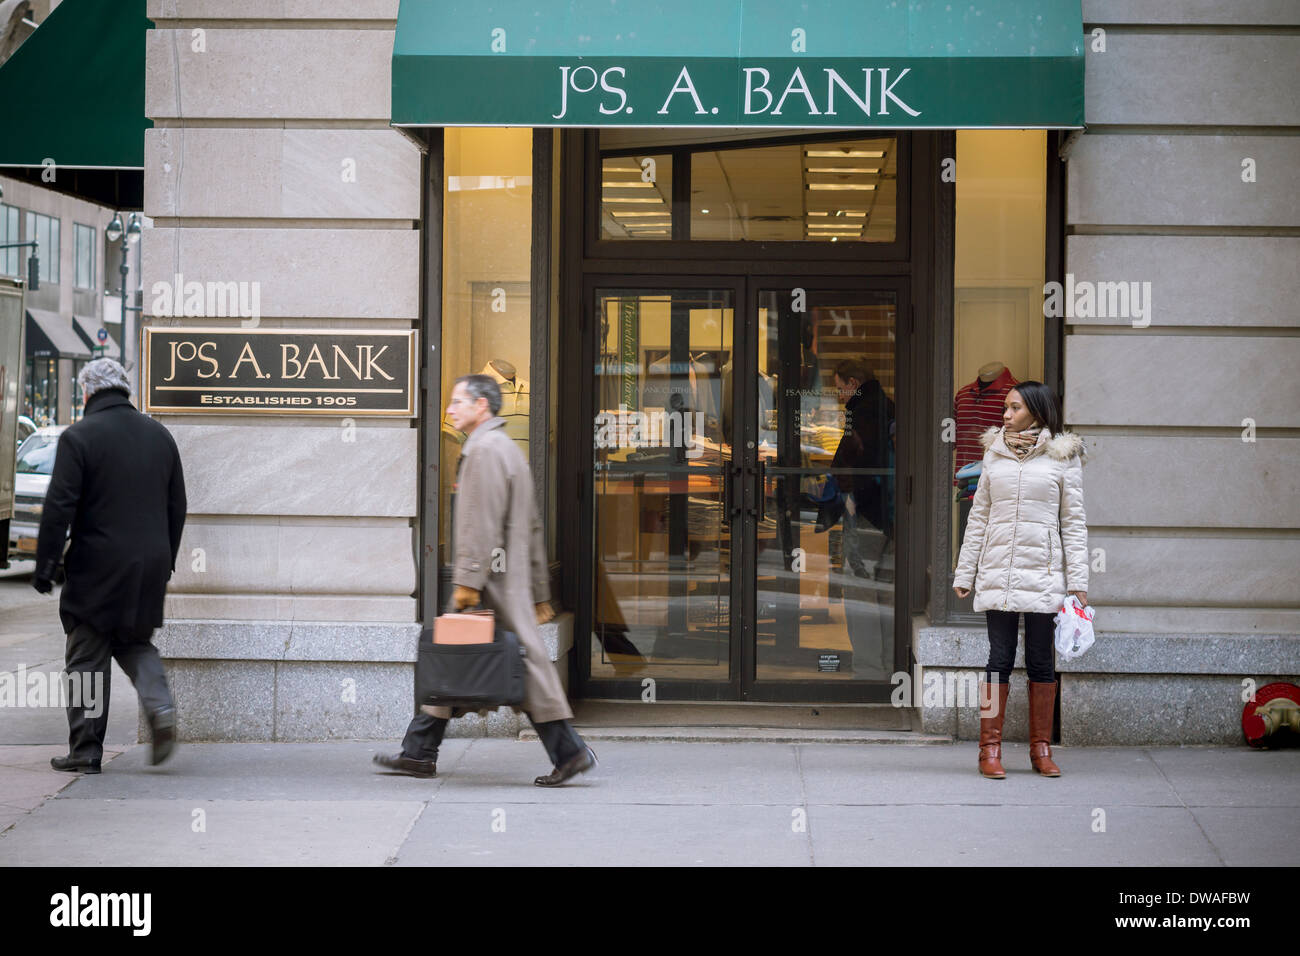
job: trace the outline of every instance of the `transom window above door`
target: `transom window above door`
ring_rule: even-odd
[[[619,131],[602,132],[600,144],[600,238],[604,240],[752,242],[893,243],[898,237],[898,138],[891,135],[845,136],[840,138],[785,136],[759,140],[672,143],[633,143],[629,133],[670,134],[678,131]],[[706,131],[692,131],[698,140]]]

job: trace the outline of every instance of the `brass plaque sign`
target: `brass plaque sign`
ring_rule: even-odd
[[[266,413],[414,417],[416,398],[417,331],[409,330],[208,329],[159,327],[144,329],[143,359],[145,411],[152,413]]]

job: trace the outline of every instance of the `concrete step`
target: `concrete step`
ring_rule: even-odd
[[[575,723],[584,728],[676,727],[771,729],[775,730],[868,731],[920,732],[920,720],[914,709],[895,707],[889,704],[795,704],[756,702],[664,702],[648,703],[640,701],[587,699],[574,702]]]
[[[815,729],[725,726],[721,727],[701,726],[588,726],[575,721],[575,725],[586,741],[718,743],[747,743],[897,745],[907,746],[952,744],[950,736],[888,730]],[[537,734],[528,728],[520,733],[520,740],[537,740]]]

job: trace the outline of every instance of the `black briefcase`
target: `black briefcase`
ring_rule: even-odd
[[[455,707],[466,711],[520,705],[524,699],[525,671],[525,650],[514,632],[496,626],[491,643],[445,644],[433,643],[433,629],[425,629],[420,637],[416,666],[415,685],[418,705]]]

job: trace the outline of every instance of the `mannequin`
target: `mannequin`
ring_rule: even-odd
[[[507,382],[514,383],[516,376],[516,369],[514,365],[503,359],[490,359],[482,374],[487,374],[495,378],[499,384]]]
[[[494,358],[488,361],[481,373],[494,379],[499,385],[502,397],[502,405],[499,415],[505,422],[505,431],[519,446],[527,460],[529,448],[529,383],[517,377],[516,367],[507,360]]]
[[[954,417],[956,424],[956,446],[953,457],[954,472],[971,463],[983,459],[983,449],[979,441],[980,436],[987,428],[1001,425],[1004,398],[1017,381],[1003,362],[994,361],[981,366],[978,370],[976,380],[958,390],[954,398]]]

